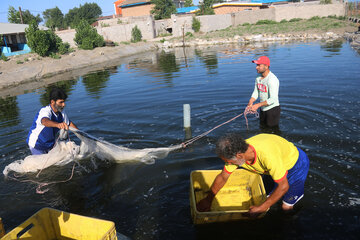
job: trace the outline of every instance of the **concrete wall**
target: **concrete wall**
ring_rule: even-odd
[[[301,3],[299,4],[289,4],[276,6],[272,8],[266,9],[243,11],[229,14],[217,15],[197,16],[201,23],[200,31],[207,32],[224,29],[230,26],[240,25],[244,23],[248,23],[253,24],[260,20],[269,20],[280,21],[283,19],[289,20],[293,18],[299,18],[308,19],[314,16],[328,16],[330,15],[345,16],[345,5],[337,3],[325,5]],[[172,15],[170,19],[160,20],[154,21],[153,16],[131,17],[127,17],[112,19],[102,21],[112,26],[106,27],[101,27],[101,23],[97,28],[98,33],[102,35],[105,40],[110,40],[116,42],[131,41],[131,30],[137,25],[141,32],[144,39],[151,39],[162,34],[167,33],[166,29],[172,28],[172,35],[175,37],[181,37],[183,33],[192,32],[192,20],[193,16],[189,15]],[[72,47],[76,46],[73,40],[75,36],[75,30],[63,30],[55,33],[65,42],[69,42]],[[118,19],[122,22],[118,24]]]
[[[281,6],[275,7],[275,21],[280,21],[284,19],[289,20],[293,18],[298,18],[309,19],[312,17],[317,16],[322,17],[326,17],[330,15],[343,16],[345,15],[345,5],[338,3],[333,4],[311,4],[307,5],[295,4],[289,4],[285,7],[286,6]]]
[[[131,32],[134,27],[137,26],[141,32],[142,36],[142,39],[146,39],[146,40],[155,38],[155,24],[152,17],[150,16],[149,16],[147,21],[139,21],[135,23],[125,24],[116,25],[108,27],[98,27],[97,30],[99,34],[103,36],[105,40],[110,40],[115,42],[130,41],[131,39]]]
[[[160,36],[162,34],[168,34],[167,28],[168,29],[172,28],[172,19],[163,19],[161,20],[156,20],[155,23],[155,28],[156,36]]]
[[[243,11],[235,13],[232,14],[232,25],[235,26],[247,23],[253,24],[260,20],[275,20],[275,8],[270,8],[268,9],[264,9],[247,11]]]

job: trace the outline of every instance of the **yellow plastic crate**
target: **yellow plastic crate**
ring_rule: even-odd
[[[68,240],[72,239],[83,240],[117,240],[115,225],[113,222],[74,214],[49,208],[43,208],[20,225],[4,236],[1,240],[20,239],[51,240]]]
[[[196,209],[196,204],[201,200],[206,197],[215,178],[222,170],[199,170],[191,172],[190,181],[190,202],[192,219],[194,224],[200,224],[218,222],[224,222],[236,220],[249,219],[242,214],[249,210],[250,206],[263,204],[267,197],[261,176],[243,169],[238,169],[233,172],[224,186],[216,195],[212,203],[211,210],[208,212],[201,212]],[[264,217],[265,212],[258,217]]]

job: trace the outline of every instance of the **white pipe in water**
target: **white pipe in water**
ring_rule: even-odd
[[[188,104],[183,104],[183,110],[184,124],[184,128],[190,128],[191,126],[190,108],[190,105]]]

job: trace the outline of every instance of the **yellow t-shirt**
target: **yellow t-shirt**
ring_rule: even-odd
[[[259,134],[245,140],[254,151],[255,153],[255,160],[253,164],[246,162],[241,166],[246,169],[260,174],[266,174],[271,175],[274,181],[279,181],[283,179],[287,175],[287,171],[292,168],[295,164],[300,154],[294,144],[279,136],[272,134]],[[226,172],[231,173],[238,168],[238,165],[230,164],[225,164],[224,169]]]

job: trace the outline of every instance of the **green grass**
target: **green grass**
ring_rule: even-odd
[[[292,19],[289,21],[273,22],[275,21],[260,21],[255,24],[245,24],[221,30],[206,34],[205,38],[228,37],[232,37],[236,35],[245,36],[243,35],[266,34],[281,34],[290,33],[303,32],[311,30],[315,30],[318,32],[324,32],[328,31],[332,29],[340,28],[350,26],[355,26],[355,24],[348,21],[343,20],[339,20],[339,18],[333,17],[328,17],[322,18],[318,17],[314,17],[308,20],[300,19]]]

